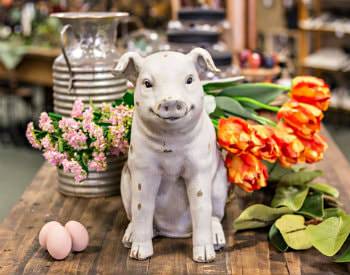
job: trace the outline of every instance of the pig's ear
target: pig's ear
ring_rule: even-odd
[[[136,82],[137,76],[142,66],[143,61],[143,57],[141,57],[138,53],[134,52],[129,52],[124,54],[120,57],[120,58],[118,62],[112,70],[112,74],[119,77],[123,76],[127,79],[132,82]]]
[[[203,67],[203,63],[206,68],[207,69],[213,72],[220,72],[220,70],[216,67],[212,58],[209,52],[206,50],[202,48],[197,47],[190,51],[188,54],[192,59],[196,66],[198,64]]]

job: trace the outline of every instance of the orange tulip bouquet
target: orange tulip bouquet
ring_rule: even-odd
[[[286,168],[292,167],[294,165],[304,163],[313,163],[322,159],[327,146],[324,138],[319,134],[323,111],[327,110],[330,99],[330,91],[327,85],[320,79],[312,77],[296,77],[293,81],[291,89],[288,95],[289,99],[279,108],[267,108],[277,113],[277,121],[258,118],[254,121],[246,120],[235,116],[231,116],[219,119],[217,126],[218,144],[227,152],[226,159],[226,166],[228,170],[228,177],[230,182],[237,185],[245,191],[250,192],[261,188],[267,186],[268,174],[267,166],[263,161],[270,163],[277,163]],[[259,106],[259,102],[255,102],[258,108],[266,106]],[[255,99],[251,99],[251,104]]]
[[[335,188],[325,183],[314,182],[323,172],[318,170],[308,170],[305,164],[311,164],[322,160],[327,144],[324,137],[320,134],[321,122],[330,102],[330,89],[322,79],[306,76],[293,78],[291,88],[287,91],[279,86],[272,84],[237,84],[226,87],[217,92],[205,88],[208,94],[215,96],[216,110],[211,114],[213,122],[217,129],[218,142],[224,153],[229,181],[247,192],[258,190],[270,184],[265,196],[274,194],[270,205],[257,204],[249,206],[235,220],[233,225],[235,231],[266,227],[270,227],[268,235],[269,240],[276,249],[283,252],[289,249],[302,250],[314,247],[326,256],[334,256],[340,251],[349,236],[350,230],[350,217],[340,208],[340,204],[337,199],[339,194]],[[334,260],[338,262],[350,262],[350,248],[345,248],[341,255],[337,255]],[[271,103],[276,97],[283,93],[287,94],[287,100],[279,107]],[[258,110],[266,110],[274,112],[276,116],[260,116]]]

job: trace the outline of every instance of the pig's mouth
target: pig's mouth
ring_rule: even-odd
[[[166,117],[162,116],[156,112],[151,108],[149,109],[151,113],[152,113],[156,116],[163,120],[168,121],[169,121],[173,122],[181,119],[187,116],[190,111],[194,109],[194,107],[192,104],[191,108],[188,109],[183,115],[179,116],[170,116]]]
[[[164,117],[155,112],[152,108],[150,110],[153,114],[162,119],[168,121],[175,121],[185,117],[186,116],[188,112],[187,111],[184,115],[180,116],[174,116]]]

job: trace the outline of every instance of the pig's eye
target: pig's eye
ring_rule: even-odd
[[[150,81],[146,79],[146,81],[145,79],[143,83],[146,88],[151,88],[153,86],[151,82]]]
[[[192,83],[193,81],[193,77],[191,76],[189,76],[186,81],[186,85],[187,83],[188,85]]]

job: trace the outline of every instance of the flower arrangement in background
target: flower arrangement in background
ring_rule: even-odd
[[[101,108],[97,108],[92,105],[85,106],[81,100],[76,100],[71,113],[71,117],[63,117],[59,114],[42,112],[40,116],[38,129],[34,128],[33,122],[28,123],[26,134],[28,140],[34,148],[42,150],[45,158],[49,163],[73,174],[76,182],[80,182],[86,178],[89,171],[105,171],[107,168],[107,158],[111,155],[117,156],[126,154],[129,143],[129,137],[132,119],[133,109],[127,105],[121,104],[114,106],[111,104],[103,104]]]
[[[330,98],[330,91],[327,85],[320,79],[313,77],[297,77],[293,80],[291,89],[289,93],[289,100],[283,104],[281,108],[277,110],[277,122],[275,126],[267,125],[259,125],[251,123],[241,118],[235,117],[221,118],[218,122],[218,142],[221,147],[227,151],[225,163],[228,170],[228,177],[231,182],[237,185],[247,192],[257,190],[267,185],[268,176],[267,169],[263,162],[264,161],[272,163],[278,162],[282,167],[290,167],[296,164],[317,162],[323,158],[323,154],[327,147],[327,145],[323,137],[319,134],[323,111],[327,110]]]

